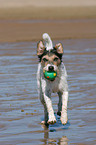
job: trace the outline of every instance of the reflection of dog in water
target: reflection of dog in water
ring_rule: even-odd
[[[49,130],[46,130],[49,128],[46,129],[45,127],[44,132],[44,143],[46,144],[50,143],[48,144],[55,144],[64,145],[68,145],[68,141],[69,141],[67,137],[65,136],[60,137],[62,138],[49,138]],[[57,136],[56,135],[56,137],[57,137]]]
[[[66,70],[64,65],[62,61],[63,49],[62,44],[60,43],[56,44],[54,48],[51,39],[47,33],[44,33],[43,36],[44,41],[39,41],[39,43],[37,45],[37,55],[39,59],[38,69],[37,74],[37,80],[39,95],[40,95],[40,99],[44,107],[44,121],[43,121],[40,123],[47,124],[52,124],[56,123],[56,119],[54,113],[54,111],[52,107],[51,97],[51,93],[57,92],[59,97],[58,110],[57,115],[59,115],[61,116],[60,121],[61,119],[62,124],[66,124],[68,119],[67,116],[67,111],[68,93],[67,76]]]

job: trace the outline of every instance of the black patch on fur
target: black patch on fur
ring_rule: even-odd
[[[46,47],[43,54],[38,56],[39,60],[40,63],[42,58],[45,54],[46,55],[52,53],[58,56],[62,62],[62,54],[60,54],[56,51],[55,47],[52,47],[54,48],[49,51],[46,50]]]

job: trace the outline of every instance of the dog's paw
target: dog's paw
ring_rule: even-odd
[[[51,124],[55,124],[56,122],[56,120],[48,120],[48,122],[46,123]]]
[[[61,123],[64,125],[67,124],[68,119],[67,116],[68,115],[64,116],[61,116],[60,121],[61,119]]]
[[[53,119],[49,119],[47,123],[50,124],[55,124],[56,123],[56,119],[54,117]]]
[[[41,121],[41,124],[44,125],[45,123],[45,121]]]
[[[49,124],[44,121],[41,121],[42,128],[46,128],[47,127],[48,129]]]

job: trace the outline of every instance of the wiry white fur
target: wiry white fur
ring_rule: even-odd
[[[45,46],[47,51],[51,51],[49,50],[53,49],[53,45],[52,41],[50,37],[47,33],[44,33],[42,36],[45,41]]]
[[[68,92],[67,77],[67,73],[64,65],[63,62],[62,62],[58,69],[59,69],[59,73],[54,81],[47,80],[44,76],[43,71],[41,64],[41,63],[38,64],[37,79],[38,89],[40,97],[40,99],[43,105],[44,105],[44,109],[45,119],[44,123],[54,124],[56,121],[55,114],[54,116],[54,111],[52,107],[51,97],[51,93],[57,92],[59,96],[58,111],[59,112],[61,112],[61,120],[62,124],[66,124],[68,119],[67,118],[67,108],[68,96]],[[49,119],[48,117],[49,115]]]

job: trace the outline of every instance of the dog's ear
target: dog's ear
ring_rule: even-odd
[[[43,54],[45,49],[45,47],[43,41],[39,41],[37,45],[37,55],[39,56]]]
[[[61,43],[59,43],[55,45],[55,50],[56,48],[57,53],[62,54],[63,54],[63,47]]]

